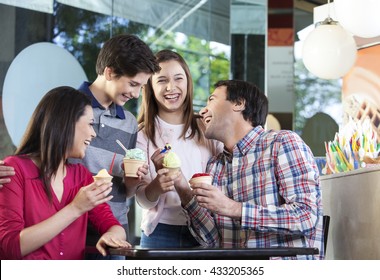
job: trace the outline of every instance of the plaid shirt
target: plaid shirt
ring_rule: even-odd
[[[319,182],[319,173],[312,153],[309,148],[296,133],[289,131],[266,131],[258,125],[236,144],[231,155],[226,150],[216,157],[211,158],[206,170],[213,175],[213,185],[218,188],[229,198],[242,203],[242,219],[234,219],[211,212],[204,208],[200,207],[194,198],[184,207],[192,233],[202,245],[209,246],[238,247],[236,246],[263,247],[287,246],[292,247],[318,247],[321,255],[307,256],[299,256],[299,258],[314,259],[323,259],[324,254],[323,245],[322,216],[323,217],[321,193]]]

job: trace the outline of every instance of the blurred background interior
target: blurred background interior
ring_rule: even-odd
[[[313,131],[318,130],[318,122],[307,123],[309,119],[317,113],[331,122],[334,130],[341,121],[341,88],[339,80],[321,80],[309,73],[305,68],[300,57],[297,32],[313,23],[313,8],[327,2],[320,0],[242,0],[131,0],[127,1],[115,0],[78,1],[64,0],[59,1],[47,0],[32,1],[0,0],[0,26],[2,26],[2,39],[0,43],[0,97],[3,96],[3,87],[7,72],[12,62],[19,53],[29,46],[41,42],[50,42],[70,52],[80,64],[89,80],[94,80],[96,57],[102,43],[115,34],[124,33],[136,34],[151,46],[154,52],[164,48],[174,49],[183,55],[190,66],[194,81],[195,93],[194,103],[196,111],[203,106],[210,91],[217,80],[230,78],[247,80],[256,83],[267,95],[270,101],[271,121],[267,125],[278,128],[294,130],[302,136],[305,126],[307,131],[304,136],[305,141],[311,146],[316,156],[323,156],[325,152],[321,141],[313,136],[322,134]],[[24,84],[27,90],[23,93],[27,98],[20,96],[17,101],[17,110],[7,113],[0,112],[0,159],[14,151],[14,144],[5,125],[13,119],[30,117],[22,108],[32,111],[33,103],[39,101],[30,97],[38,89],[32,86],[36,74],[43,82],[44,74],[49,74],[57,64],[58,57],[49,60],[44,53],[38,59],[50,67],[41,73],[28,72],[30,75],[13,75],[16,83]],[[136,115],[139,107],[139,100],[125,104]],[[18,125],[13,125],[19,134],[23,133],[23,128]],[[332,133],[320,136],[326,140],[333,137]],[[305,135],[311,130],[310,136]]]

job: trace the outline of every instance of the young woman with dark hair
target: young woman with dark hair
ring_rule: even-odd
[[[94,117],[90,99],[84,94],[70,87],[58,87],[48,92],[39,103],[34,112],[20,145],[13,156],[9,156],[4,160],[5,164],[14,168],[15,174],[10,182],[5,184],[0,193],[0,259],[84,259],[87,223],[88,219],[102,235],[96,246],[101,254],[106,255],[106,247],[129,247],[124,229],[113,215],[107,203],[113,196],[109,196],[113,184],[102,181],[93,182],[92,174],[81,164],[71,164],[67,163],[67,158],[83,158],[87,148],[96,134],[93,128]]]

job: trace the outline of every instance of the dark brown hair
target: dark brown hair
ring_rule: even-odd
[[[128,34],[121,34],[113,37],[105,42],[99,53],[96,64],[96,71],[98,75],[102,75],[104,71],[105,67],[110,67],[116,75],[118,77],[124,76],[133,77],[142,72],[148,74],[152,74],[160,70],[160,69],[154,55],[149,47],[141,40],[137,36]]]
[[[91,101],[88,96],[71,87],[63,86],[52,89],[46,93],[37,106],[30,120],[25,133],[18,148],[15,153],[17,155],[23,155],[37,160],[39,165],[40,173],[40,177],[43,181],[47,196],[51,200],[52,196],[50,188],[51,177],[55,175],[62,160],[66,160],[68,151],[72,148],[75,132],[75,126],[80,117],[84,114],[86,106],[91,106]]]
[[[223,80],[219,81],[215,84],[215,88],[223,86],[226,86],[227,90],[227,100],[233,102],[245,102],[245,108],[242,112],[243,118],[251,123],[253,127],[260,126],[264,127],[268,113],[268,100],[264,93],[255,85],[249,82],[237,80]]]

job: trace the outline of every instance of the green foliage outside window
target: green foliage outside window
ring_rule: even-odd
[[[199,110],[205,103],[213,85],[219,80],[229,78],[229,70],[230,64],[228,55],[217,48],[210,48],[210,42],[205,40],[182,34],[170,33],[158,41],[162,33],[147,25],[133,22],[126,19],[115,18],[55,3],[53,39],[55,43],[62,46],[73,54],[82,66],[87,76],[89,81],[93,81],[96,77],[95,69],[96,59],[98,53],[103,43],[112,36],[117,34],[128,33],[137,35],[148,44],[154,52],[164,49],[171,49],[176,51],[184,57],[189,66],[193,77],[194,85],[194,100],[195,110]],[[131,100],[124,106],[135,115],[138,113],[138,100]]]

